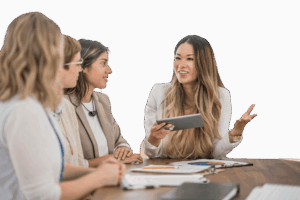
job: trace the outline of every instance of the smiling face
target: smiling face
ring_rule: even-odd
[[[188,43],[182,43],[178,48],[175,55],[174,64],[174,71],[179,82],[183,85],[193,85],[195,81],[197,78],[197,74],[195,66],[195,59],[194,50],[192,45]]]
[[[108,80],[108,74],[110,74],[113,72],[112,71],[108,64],[108,56],[107,52],[104,52],[93,62],[90,68],[85,68],[83,71],[84,74],[90,87],[94,88],[98,88],[102,89],[106,87],[106,84]]]
[[[58,77],[61,83],[63,88],[73,88],[76,86],[79,74],[79,73],[82,69],[80,64],[70,64],[69,67],[69,69],[61,68],[59,72]],[[75,63],[80,62],[81,58],[80,52],[78,52],[73,58],[70,63]]]

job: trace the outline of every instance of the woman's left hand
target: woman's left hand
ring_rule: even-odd
[[[123,146],[120,147],[119,146],[115,152],[114,156],[117,160],[121,161],[119,160],[123,160],[127,157],[131,156],[133,152],[130,148]]]
[[[253,118],[257,116],[257,114],[250,115],[250,114],[253,109],[255,105],[256,104],[252,104],[249,108],[246,113],[244,113],[240,119],[236,121],[235,125],[234,123],[234,128],[230,131],[232,136],[241,136],[245,126],[246,126],[246,124],[250,122]]]

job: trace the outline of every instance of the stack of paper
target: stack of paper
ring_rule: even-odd
[[[130,189],[151,188],[153,188],[161,186],[178,186],[185,182],[204,183],[209,183],[209,180],[199,174],[191,175],[134,175],[126,174],[123,179],[122,184],[121,184],[123,188]]]
[[[243,166],[252,165],[252,163],[241,162],[235,161],[222,160],[208,159],[200,159],[196,160],[190,161],[185,161],[169,163],[172,165],[181,166],[193,165],[198,166],[200,166],[215,165],[215,168],[223,168],[234,167]]]
[[[150,165],[142,168],[136,168],[131,170],[131,171],[138,172],[145,172],[160,173],[164,173],[183,174],[188,174],[195,173],[199,172],[204,171],[211,168],[211,166],[203,166],[187,165],[179,166],[161,165]]]
[[[291,199],[296,200],[300,200],[300,186],[285,185],[273,184],[265,184],[261,187],[255,187],[249,195],[246,200],[289,200]]]

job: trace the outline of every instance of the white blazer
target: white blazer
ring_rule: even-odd
[[[154,146],[148,142],[148,138],[150,134],[150,130],[153,125],[157,119],[162,119],[163,114],[163,110],[161,105],[164,100],[166,96],[167,91],[171,84],[169,82],[164,84],[155,84],[152,89],[149,96],[145,109],[145,120],[144,118],[145,134],[146,136],[144,140],[144,151],[147,156],[151,158],[160,157],[166,157],[163,151],[163,144],[162,140],[158,147]],[[223,138],[220,140],[216,138],[213,139],[213,143],[214,149],[213,154],[213,158],[220,159],[230,152],[234,148],[239,145],[242,139],[235,143],[230,143],[228,134],[231,116],[231,111],[232,111],[231,107],[230,94],[228,90],[224,88],[219,87],[219,96],[222,107],[221,110],[221,115],[219,123],[219,128],[218,126],[219,133]]]

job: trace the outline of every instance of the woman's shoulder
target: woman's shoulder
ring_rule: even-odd
[[[171,85],[171,83],[158,83],[154,84],[151,90],[151,93],[155,95],[155,96],[158,95],[163,95],[161,94],[165,95],[166,91],[167,92]]]
[[[72,113],[74,112],[75,114],[75,109],[73,104],[67,99],[63,97],[61,101],[60,105],[62,109],[63,114],[65,110],[66,111],[68,112],[66,113]]]
[[[223,87],[218,87],[219,97],[221,100],[224,99],[229,99],[230,101],[230,95],[231,97],[230,93],[231,92],[227,89]]]
[[[29,96],[23,99],[20,99],[19,96],[15,96],[10,100],[5,102],[1,102],[0,105],[1,109],[1,113],[7,112],[11,112],[15,110],[19,113],[29,113],[34,112],[34,111],[39,113],[44,112],[43,106],[36,100],[36,98]]]
[[[106,104],[110,104],[110,101],[108,95],[104,94],[104,93],[96,91],[93,91],[93,95],[96,96],[95,100],[97,100],[101,103],[104,104],[102,103]]]

